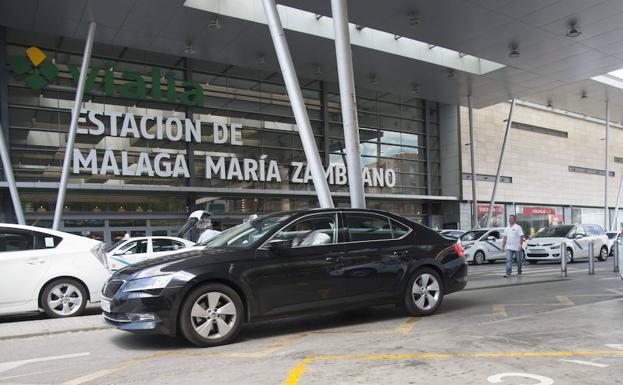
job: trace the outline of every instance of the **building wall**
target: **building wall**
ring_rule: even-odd
[[[499,183],[496,201],[551,205],[586,206],[601,207],[604,203],[604,175],[588,175],[569,171],[569,166],[574,166],[604,171],[604,144],[605,130],[604,125],[579,118],[518,104],[512,117],[514,122],[560,131],[568,134],[567,138],[516,128],[511,129],[501,174],[512,178],[512,183]],[[474,124],[476,148],[476,174],[495,175],[509,111],[511,103],[503,103],[474,111]],[[609,168],[616,175],[609,178],[609,205],[614,206],[620,178],[623,174],[623,164],[614,162],[614,157],[623,157],[623,129],[610,126]],[[489,202],[494,181],[477,181],[478,200]],[[460,107],[460,126],[462,138],[469,138],[468,108]],[[462,173],[470,173],[469,146],[462,146]],[[463,179],[462,199],[471,200],[471,181]]]

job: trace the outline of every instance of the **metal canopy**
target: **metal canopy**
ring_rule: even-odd
[[[515,97],[602,118],[607,86],[589,79],[623,67],[623,2],[619,0],[455,0],[416,2],[405,0],[349,0],[350,22],[400,36],[411,38],[504,64],[505,68],[479,76],[457,71],[455,79],[448,77],[448,68],[360,47],[353,46],[353,59],[357,92],[381,91],[405,97],[416,96],[441,102],[467,105],[468,88],[472,90],[472,102],[476,109]],[[186,47],[192,45],[195,53],[189,56],[197,59],[272,72],[279,70],[267,26],[219,15],[219,29],[210,28],[206,12],[183,6],[184,0],[24,0],[0,2],[0,24],[10,28],[9,37],[21,39],[27,45],[29,34],[40,33],[64,37],[63,47],[80,51],[89,21],[97,21],[96,51],[108,50],[117,54],[126,47],[125,57],[146,57],[141,51],[182,56]],[[329,81],[333,90],[337,90],[334,43],[329,40],[295,32],[286,32],[299,77]],[[330,2],[314,0],[280,0],[282,4],[330,17]],[[611,119],[617,123],[623,121],[623,91],[609,87]],[[574,39],[566,36],[568,23],[576,22],[582,33]],[[512,59],[508,53],[514,44],[520,49],[520,56]],[[372,74],[377,82],[369,82]],[[256,59],[264,55],[263,63]]]

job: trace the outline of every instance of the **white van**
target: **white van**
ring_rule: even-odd
[[[505,260],[506,255],[502,247],[503,240],[505,235],[505,228],[498,227],[496,228],[490,228],[476,229],[468,231],[461,236],[459,240],[464,249],[465,260],[475,265],[479,265],[485,262],[493,263],[497,260]]]
[[[579,259],[587,259],[590,241],[594,242],[594,256],[601,261],[606,261],[609,255],[609,241],[608,237],[602,228],[597,225],[578,224],[574,225],[561,225],[551,226],[541,230],[535,234],[533,238],[527,243],[526,252],[526,259],[530,264],[535,264],[541,261],[560,261],[560,244],[564,242],[566,246],[566,257],[568,264]]]

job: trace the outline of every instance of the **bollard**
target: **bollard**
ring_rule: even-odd
[[[594,274],[594,241],[590,241],[589,244],[588,254],[589,262],[588,267],[589,265],[589,274]]]
[[[613,261],[614,259],[614,273],[619,272],[620,264],[619,258],[620,254],[620,242],[618,238],[616,236],[615,241],[613,246],[614,248],[614,256]]]
[[[561,270],[561,277],[566,278],[567,276],[567,271],[566,250],[566,245],[563,241],[560,246]]]

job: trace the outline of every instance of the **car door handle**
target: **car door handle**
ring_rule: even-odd
[[[43,264],[47,261],[37,258],[32,258],[27,260],[27,263],[31,265]]]
[[[395,251],[393,252],[393,256],[398,257],[403,257],[407,255],[408,255],[408,250],[404,250],[402,251]]]
[[[335,255],[329,255],[325,256],[325,261],[330,262],[337,262],[342,260],[343,258],[342,254],[337,254]]]

